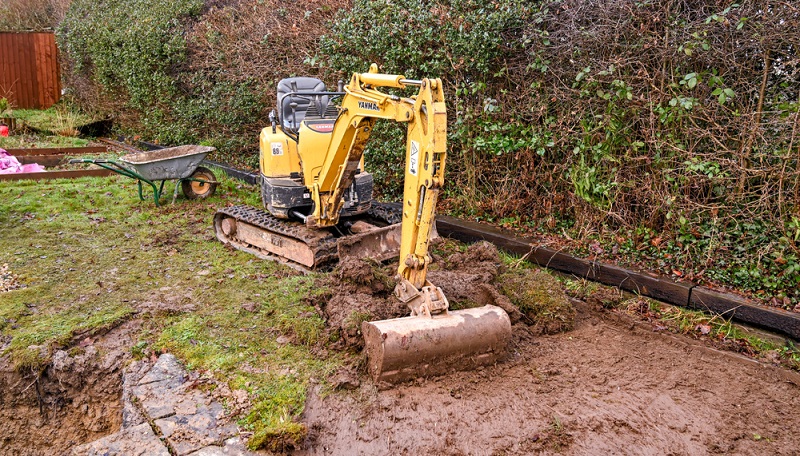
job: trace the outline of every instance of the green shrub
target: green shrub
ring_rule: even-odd
[[[94,78],[105,90],[125,98],[130,108],[147,110],[166,105],[179,93],[171,73],[174,67],[184,63],[187,47],[184,34],[187,23],[184,19],[197,16],[203,6],[203,0],[102,0],[73,0],[66,17],[59,28],[61,47],[69,56],[74,65],[74,71],[91,73]]]

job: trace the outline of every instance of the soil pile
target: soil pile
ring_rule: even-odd
[[[528,333],[527,325],[532,325],[533,333],[551,333],[571,329],[574,318],[574,311],[557,280],[539,270],[506,270],[495,247],[485,242],[470,245],[464,252],[459,251],[454,244],[444,241],[437,246],[428,275],[429,282],[441,287],[452,309],[472,308],[489,304],[501,307],[509,314],[512,324],[523,323],[518,330]],[[326,321],[327,330],[340,337],[333,348],[348,348],[359,350],[363,348],[363,338],[360,330],[361,322],[408,316],[409,310],[393,294],[395,284],[396,264],[383,265],[366,259],[345,258],[321,286],[328,286],[332,291],[330,296],[321,300],[317,305],[318,312]]]
[[[407,310],[403,304],[393,296],[393,268],[365,259],[347,258],[339,264],[332,274],[326,276],[320,287],[330,287],[332,295],[320,299],[316,306],[319,313],[326,321],[326,330],[330,332],[333,339],[339,339],[331,345],[336,349],[352,348],[356,350],[363,348],[363,338],[360,330],[362,322],[400,317],[407,315]]]
[[[536,335],[547,334],[555,334],[573,329],[576,312],[563,290],[562,284],[553,276],[539,269],[516,269],[505,272],[497,279],[498,287],[502,294],[508,298],[514,306],[522,315],[522,321],[531,326],[531,332]]]

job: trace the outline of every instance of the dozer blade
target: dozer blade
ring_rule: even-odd
[[[374,225],[364,224],[372,228],[360,233],[349,235],[338,240],[338,256],[340,261],[348,257],[359,258],[370,258],[380,262],[398,257],[400,249],[402,233],[402,227],[400,223],[396,223],[391,225],[383,227],[375,227]],[[431,228],[430,239],[435,241],[439,236],[434,224]]]
[[[339,260],[341,261],[348,257],[363,258],[371,258],[377,261],[382,261],[397,257],[399,255],[401,236],[401,224],[394,224],[385,227],[372,229],[368,231],[340,238],[338,242],[338,252]]]
[[[447,312],[430,317],[424,315],[362,323],[362,331],[364,335],[370,373],[376,382],[398,382],[419,377],[440,375],[451,370],[467,370],[484,365],[492,364],[504,355],[511,336],[511,325],[508,315],[499,307],[488,305],[483,307]]]

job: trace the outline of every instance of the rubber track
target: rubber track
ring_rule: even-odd
[[[304,266],[296,263],[286,258],[279,258],[275,255],[258,247],[243,242],[237,239],[228,239],[217,226],[220,220],[226,216],[273,233],[293,238],[305,244],[314,254],[314,269],[328,269],[338,260],[338,239],[328,229],[314,229],[306,227],[303,223],[277,218],[265,210],[250,206],[240,205],[218,209],[214,219],[214,226],[217,237],[222,241],[242,250],[272,259],[276,259],[302,270],[309,270]],[[402,217],[400,207],[378,203],[373,203],[372,207],[366,213],[367,217],[378,220],[386,224],[400,223]]]
[[[317,230],[308,228],[300,222],[278,219],[265,210],[250,206],[241,205],[219,209],[215,215],[215,229],[218,238],[238,248],[244,247],[249,251],[256,250],[269,257],[274,257],[273,254],[251,245],[246,245],[237,239],[233,240],[225,238],[224,234],[219,230],[217,221],[224,216],[228,216],[237,220],[262,229],[266,231],[295,239],[307,245],[314,254],[315,269],[337,259],[337,240],[328,230]],[[305,266],[296,265],[302,268]]]

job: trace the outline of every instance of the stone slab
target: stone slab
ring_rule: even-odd
[[[247,449],[239,437],[234,437],[225,441],[222,446],[207,446],[190,454],[189,456],[258,456],[258,454],[248,450]]]
[[[204,447],[220,443],[238,434],[238,428],[233,424],[223,424],[219,421],[224,417],[224,410],[218,402],[211,402],[208,406],[200,405],[193,414],[186,415],[180,414],[161,419],[155,420],[155,424],[170,446],[178,456],[187,455]]]
[[[170,456],[168,449],[155,434],[148,423],[143,423],[108,436],[90,443],[73,448],[72,456]]]
[[[137,385],[144,385],[155,382],[170,381],[176,383],[181,383],[185,380],[186,374],[184,369],[173,354],[162,354],[148,372],[141,379]]]

